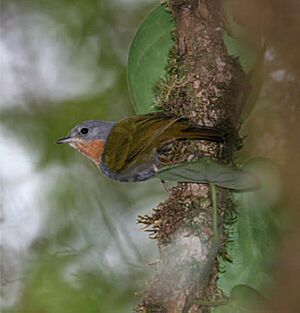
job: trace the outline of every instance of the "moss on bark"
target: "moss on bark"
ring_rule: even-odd
[[[221,0],[170,0],[168,4],[176,23],[174,34],[175,45],[170,55],[168,70],[168,76],[161,80],[156,87],[156,105],[159,109],[181,116],[185,116],[194,124],[213,126],[225,129],[235,139],[221,144],[203,141],[186,141],[176,142],[162,158],[164,164],[170,164],[197,159],[203,156],[229,163],[234,163],[235,145],[239,127],[239,113],[247,95],[246,76],[237,60],[228,55],[223,41],[224,15]],[[157,206],[153,211],[152,216],[140,216],[138,221],[146,225],[151,232],[151,237],[157,240],[160,253],[160,260],[156,272],[151,280],[141,302],[137,308],[137,312],[158,313],[185,313],[208,312],[210,307],[200,305],[196,300],[206,299],[212,302],[222,296],[217,288],[218,258],[221,254],[226,257],[226,243],[228,239],[226,224],[232,222],[229,217],[234,210],[230,191],[217,187],[218,229],[220,240],[216,243],[213,230],[211,193],[208,185],[200,184],[181,183],[170,190],[169,199]]]

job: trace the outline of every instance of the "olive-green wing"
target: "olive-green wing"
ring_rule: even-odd
[[[164,113],[157,112],[144,115],[139,115],[120,121],[113,127],[105,145],[105,147],[102,158],[103,162],[111,169],[116,171],[120,171],[130,166],[134,163],[147,159],[155,149],[158,139],[165,131],[169,127],[179,119]]]

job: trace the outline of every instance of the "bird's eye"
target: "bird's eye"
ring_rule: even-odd
[[[89,130],[87,129],[89,128],[83,128],[79,131],[83,134],[87,134]]]

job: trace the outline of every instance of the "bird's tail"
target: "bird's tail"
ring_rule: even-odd
[[[212,141],[217,142],[223,142],[225,139],[225,133],[221,130],[214,127],[202,126],[188,126],[180,130],[180,132],[179,137],[183,139],[196,139]]]

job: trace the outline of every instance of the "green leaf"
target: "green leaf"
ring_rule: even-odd
[[[237,221],[230,228],[230,243],[227,247],[228,254],[233,261],[231,263],[225,260],[220,259],[220,267],[223,271],[219,273],[218,282],[218,287],[226,294],[230,293],[234,286],[239,285],[246,285],[261,291],[263,291],[272,286],[274,270],[276,262],[276,257],[282,231],[280,222],[281,218],[278,209],[280,201],[281,188],[280,181],[279,170],[277,166],[269,160],[261,158],[257,158],[250,161],[242,167],[257,174],[261,185],[260,189],[245,193],[234,193],[234,199],[237,204]],[[215,311],[229,313],[234,312],[228,309],[227,311]]]
[[[250,37],[249,32],[242,24],[238,22],[234,15],[234,7],[232,7],[232,0],[225,0],[224,6],[227,24],[226,22],[223,38],[225,45],[230,55],[238,58],[242,66],[245,73],[248,73],[253,70],[253,69],[258,62],[264,52],[265,48],[262,44],[263,40],[261,34],[257,34],[256,38]]]
[[[153,88],[160,78],[164,76],[166,73],[165,69],[167,65],[169,52],[173,45],[173,40],[171,35],[171,31],[173,27],[172,15],[167,11],[163,5],[160,5],[150,13],[139,28],[134,38],[130,48],[128,62],[128,87],[129,91],[135,111],[139,114],[143,114],[154,110],[153,105],[154,95]]]
[[[250,305],[255,303],[258,304],[262,304],[266,303],[264,298],[257,290],[246,285],[236,285],[232,290],[230,296],[230,300],[246,304],[248,303]]]
[[[255,47],[249,42],[240,38],[235,38],[230,36],[226,33],[225,32],[223,39],[229,53],[231,55],[239,58],[239,60],[245,72],[248,73],[254,68],[258,60],[258,59],[261,55],[261,48]]]
[[[168,181],[185,182],[208,183],[213,183],[218,186],[230,189],[239,190],[251,190],[259,187],[259,182],[256,176],[248,172],[238,168],[215,161],[206,159],[202,159],[196,161],[184,163],[178,165],[165,167],[158,171],[156,175],[160,179]]]
[[[265,300],[261,294],[256,290],[248,286],[244,285],[236,285],[231,291],[230,297],[225,304],[218,307],[213,310],[214,313],[250,313],[257,312],[255,313],[263,312],[263,307],[265,303]]]
[[[228,22],[223,37],[224,43],[230,55],[238,58],[243,69],[247,76],[247,79],[249,86],[244,88],[249,88],[249,93],[241,111],[241,122],[243,123],[251,113],[257,101],[258,101],[263,83],[263,69],[264,55],[266,47],[265,42],[261,34],[257,34],[256,38],[249,38],[248,30],[241,24],[237,22],[233,15],[233,9],[231,8],[232,0],[226,0],[224,5],[226,14],[227,22]]]

